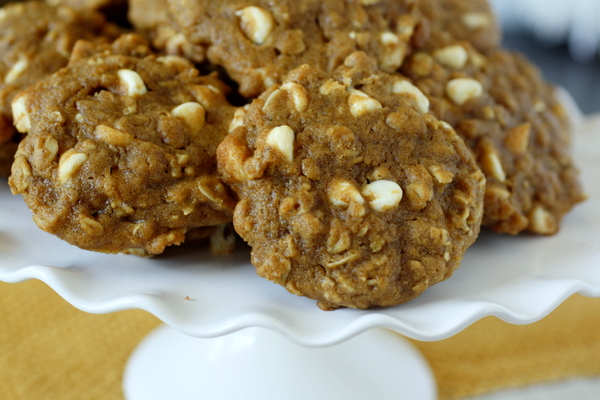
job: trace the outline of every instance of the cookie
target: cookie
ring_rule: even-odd
[[[570,125],[565,111],[555,96],[554,88],[544,80],[539,71],[525,57],[500,49],[493,50],[484,55],[471,46],[469,42],[437,43],[432,38],[423,49],[411,54],[401,69],[430,100],[432,114],[453,126],[473,151],[487,179],[483,225],[497,232],[512,234],[527,231],[539,234],[553,234],[557,232],[563,215],[584,198],[578,171],[570,154]]]
[[[364,0],[360,1],[334,0],[284,0],[276,2],[261,0],[248,1],[244,0],[219,1],[199,0],[168,0],[169,12],[158,26],[167,31],[175,29],[170,35],[156,33],[160,39],[154,43],[167,52],[185,50],[185,56],[198,62],[206,60],[214,65],[223,67],[229,75],[239,86],[239,91],[243,96],[256,97],[268,87],[278,82],[292,69],[306,63],[330,71],[342,63],[344,58],[354,51],[359,50],[375,55],[382,70],[391,72],[397,69],[410,49],[410,43],[414,36],[418,36],[419,21],[413,0]],[[137,13],[132,13],[131,20],[135,28],[148,26],[153,17],[136,17]],[[150,9],[149,5],[158,0],[135,0],[131,7]]]
[[[19,146],[9,181],[13,193],[22,194],[39,227],[82,249],[111,253],[125,252],[159,254],[167,246],[180,244],[188,231],[198,227],[219,225],[231,221],[234,202],[216,172],[215,150],[226,134],[234,109],[224,98],[228,88],[213,75],[201,76],[189,61],[178,57],[154,55],[141,37],[132,34],[123,36],[110,46],[78,42],[69,65],[21,93],[13,101],[12,106],[16,127],[27,134]]]
[[[482,214],[485,180],[470,151],[452,128],[429,114],[427,98],[404,77],[380,72],[375,61],[359,51],[352,54],[331,74],[313,66],[304,65],[292,71],[282,84],[274,85],[244,109],[239,109],[232,125],[232,132],[217,149],[218,168],[240,199],[235,209],[233,222],[237,233],[252,246],[251,259],[259,275],[283,286],[292,293],[317,300],[319,307],[326,310],[343,306],[363,309],[376,306],[389,306],[405,302],[417,296],[430,286],[449,277],[458,266],[465,250],[477,238]]]
[[[71,50],[76,40],[80,39],[95,40],[114,40],[121,31],[114,25],[107,23],[103,15],[94,11],[87,10],[77,11],[67,7],[53,7],[43,2],[30,1],[21,3],[11,3],[0,9],[0,79],[0,174],[4,175],[12,163],[15,146],[15,142],[19,140],[19,136],[13,126],[10,104],[16,93],[67,64]]]

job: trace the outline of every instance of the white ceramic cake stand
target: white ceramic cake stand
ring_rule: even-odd
[[[282,288],[258,277],[249,263],[248,248],[242,248],[231,256],[214,256],[203,250],[179,248],[151,260],[123,255],[105,255],[79,250],[37,229],[20,197],[10,195],[6,182],[0,183],[0,281],[16,282],[34,278],[45,282],[75,307],[90,313],[105,313],[134,308],[147,310],[166,324],[149,335],[133,354],[125,372],[124,389],[128,400],[178,399],[398,399],[435,399],[435,384],[426,362],[399,334],[419,340],[432,341],[450,337],[482,317],[495,316],[511,323],[526,324],[541,319],[573,293],[600,298],[600,121],[588,120],[581,123],[575,135],[575,152],[589,198],[567,216],[559,233],[551,237],[524,236],[513,237],[484,233],[468,251],[460,267],[450,279],[429,289],[420,297],[404,305],[367,311],[344,309],[328,312],[319,310],[313,301],[291,295]]]

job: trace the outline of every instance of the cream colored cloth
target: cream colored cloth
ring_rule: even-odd
[[[121,384],[123,372],[128,357],[142,338],[161,322],[142,310],[133,310],[102,315],[87,314],[74,308],[41,282],[35,280],[16,284],[0,283],[0,399],[23,400],[123,400]],[[600,375],[600,299],[589,299],[577,295],[568,300],[549,316],[537,323],[523,326],[514,326],[493,318],[483,319],[450,339],[437,342],[414,342],[430,362],[437,380],[440,400],[457,399],[498,389],[577,376]]]

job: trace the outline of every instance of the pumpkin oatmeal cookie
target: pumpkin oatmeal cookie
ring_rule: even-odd
[[[482,214],[485,179],[469,150],[453,129],[428,113],[429,103],[424,95],[404,77],[380,72],[376,61],[357,51],[331,74],[317,67],[304,65],[292,71],[282,83],[274,85],[248,106],[238,110],[231,126],[232,132],[217,149],[219,170],[239,196],[233,219],[235,229],[252,247],[251,259],[259,275],[283,286],[292,293],[318,300],[319,307],[328,310],[343,306],[358,308],[395,305],[412,299],[434,284],[448,278],[457,267],[465,250],[477,238]]]
[[[497,232],[515,234],[524,231],[540,234],[553,234],[557,232],[563,215],[585,198],[580,184],[579,173],[570,154],[570,125],[565,111],[555,96],[555,89],[543,79],[538,69],[523,56],[498,48],[483,55],[466,41],[438,41],[433,35],[425,46],[409,56],[401,69],[430,100],[432,113],[438,118],[450,124],[473,151],[487,179],[483,224]]]
[[[79,41],[69,65],[18,95],[13,101],[12,108],[17,130],[28,133],[19,146],[9,182],[13,192],[22,194],[40,228],[84,249],[110,253],[125,252],[159,254],[166,246],[180,244],[191,229],[230,222],[234,203],[216,172],[215,151],[226,132],[235,108],[224,99],[228,88],[213,75],[201,76],[189,61],[178,57],[154,55],[140,36],[124,35],[111,45],[97,46]]]

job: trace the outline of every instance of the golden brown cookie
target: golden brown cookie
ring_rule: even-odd
[[[259,275],[284,286],[290,292],[317,300],[320,308],[389,306],[409,301],[432,285],[449,277],[458,266],[465,250],[477,238],[482,214],[485,180],[470,151],[454,130],[428,113],[428,100],[405,77],[382,73],[364,53],[358,52],[347,57],[344,65],[329,74],[316,67],[304,65],[292,71],[281,85],[274,85],[244,109],[239,109],[232,125],[232,132],[217,149],[218,168],[240,198],[234,212],[234,226],[239,235],[252,246],[252,261]]]
[[[97,53],[91,55],[90,44],[79,42],[69,65],[18,95],[12,103],[16,128],[28,134],[19,146],[9,182],[14,193],[22,194],[40,228],[84,249],[111,253],[126,252],[159,254],[166,246],[182,243],[187,231],[197,227],[217,225],[231,221],[234,203],[216,173],[215,151],[226,132],[235,109],[224,99],[228,88],[213,75],[201,76],[189,61],[178,57],[153,55],[144,40],[135,35],[124,35],[111,46],[97,46]]]
[[[161,0],[169,2],[169,10],[157,24],[156,17],[148,14],[149,5],[158,0],[135,0],[132,4],[131,20],[135,28],[156,25],[159,32],[154,34],[154,44],[170,53],[183,51],[185,56],[199,62],[207,59],[214,65],[222,66],[239,86],[240,94],[254,98],[268,87],[280,81],[286,73],[304,63],[331,70],[341,64],[346,56],[355,50],[362,50],[377,57],[380,69],[391,72],[397,69],[410,49],[410,42],[418,30],[418,18],[414,12],[414,0],[327,0],[283,0],[275,2],[264,0],[241,0],[221,1],[199,0]]]
[[[66,65],[72,48],[77,39],[95,40],[114,40],[121,32],[116,26],[107,23],[103,15],[91,10],[76,11],[67,7],[54,7],[40,1],[29,1],[21,3],[11,3],[0,9],[0,78],[0,174],[5,176],[10,166],[19,136],[13,126],[10,105],[15,94],[45,76]]]
[[[538,70],[522,56],[498,49],[482,54],[465,41],[437,42],[432,38],[423,49],[412,54],[401,68],[430,99],[432,114],[453,126],[473,151],[487,179],[484,219],[483,224],[498,232],[516,234],[524,230],[540,234],[554,234],[559,228],[560,221],[564,214],[584,198],[577,171],[570,154],[570,125],[565,111],[555,96],[554,88],[545,81]]]

